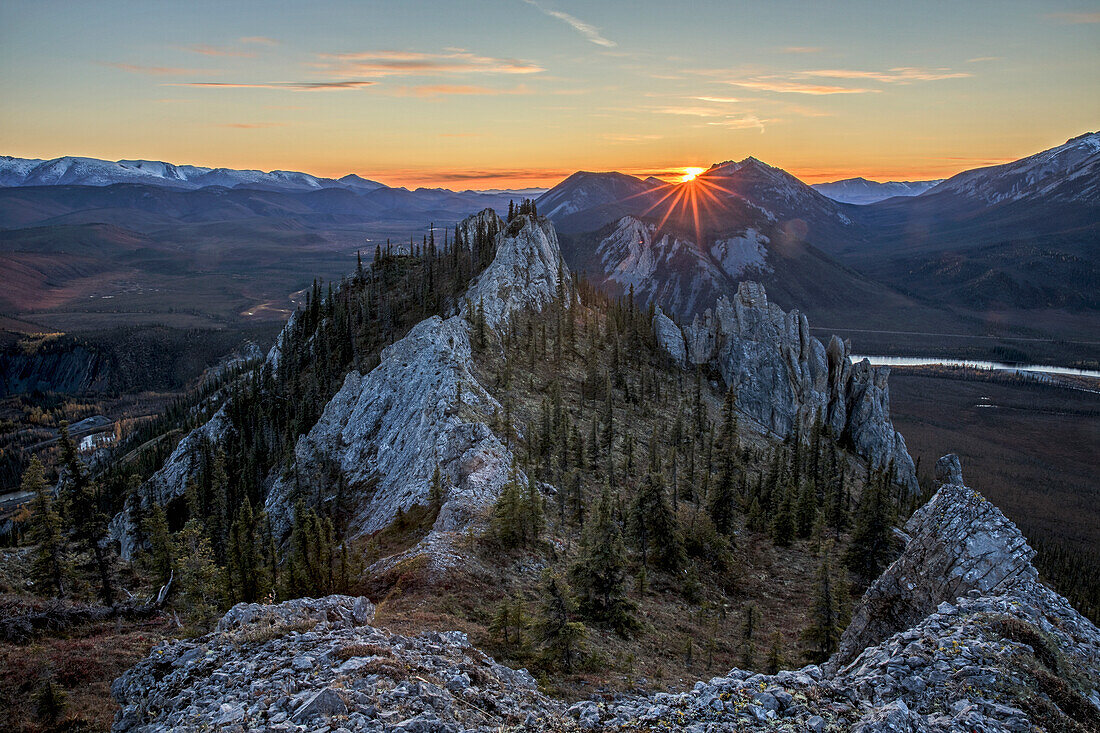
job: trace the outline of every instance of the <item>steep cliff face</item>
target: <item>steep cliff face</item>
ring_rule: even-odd
[[[963,486],[956,462],[947,461],[941,475],[950,480],[906,526],[911,538],[901,556],[865,595],[839,654],[828,664],[765,675],[738,668],[680,693],[645,694],[567,705],[538,693],[529,674],[498,665],[454,631],[401,638],[370,626],[370,602],[341,596],[290,601],[273,607],[241,604],[230,611],[214,633],[198,639],[161,643],[145,660],[114,683],[113,693],[122,705],[114,730],[164,731],[197,723],[296,731],[300,725],[370,731],[470,731],[682,730],[703,733],[714,731],[852,731],[856,733],[944,733],[1100,729],[1100,630],[1039,581],[1029,559],[1032,553],[1015,527],[975,492]],[[878,626],[858,621],[885,618]]]
[[[741,282],[732,301],[724,297],[681,331],[667,316],[657,313],[654,324],[658,339],[674,360],[716,367],[727,385],[736,389],[738,408],[768,430],[784,439],[800,426],[805,434],[816,419],[820,419],[838,436],[849,438],[857,453],[881,468],[893,465],[899,482],[916,492],[915,468],[901,435],[895,431],[889,418],[888,368],[873,368],[865,361],[851,365],[849,345],[834,337],[827,348],[811,334],[806,316],[794,310],[788,313],[768,302],[763,286],[757,283]]]
[[[0,395],[24,394],[36,391],[75,394],[102,392],[108,388],[109,384],[107,359],[98,351],[78,344],[66,349],[39,350],[36,354],[25,354],[14,348],[0,352]]]

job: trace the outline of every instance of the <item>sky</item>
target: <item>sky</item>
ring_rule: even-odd
[[[74,155],[112,159],[150,159],[207,166],[295,170],[336,177],[353,172],[391,185],[481,188],[551,185],[576,170],[608,170],[672,177],[684,169],[753,156],[812,182],[860,176],[878,180],[925,180],[1023,157],[1100,127],[1100,1],[863,2],[579,0],[228,1],[0,0],[0,154],[38,158]]]

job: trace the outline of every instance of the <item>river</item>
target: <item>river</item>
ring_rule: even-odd
[[[1031,364],[1015,364],[978,360],[965,360],[931,357],[910,357],[859,355],[851,355],[853,364],[867,358],[873,366],[932,366],[963,367],[991,371],[1003,371],[1017,373],[1088,377],[1100,379],[1100,371]]]

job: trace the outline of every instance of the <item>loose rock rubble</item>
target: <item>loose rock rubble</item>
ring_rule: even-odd
[[[112,693],[122,706],[113,726],[114,731],[392,731],[404,733],[456,733],[460,731],[547,730],[564,724],[564,706],[538,692],[535,680],[524,670],[511,670],[471,646],[461,632],[427,633],[412,637],[395,635],[369,625],[374,609],[366,599],[331,595],[322,599],[299,599],[272,606],[239,603],[222,620],[215,631],[197,639],[161,642],[147,658],[113,683]]]

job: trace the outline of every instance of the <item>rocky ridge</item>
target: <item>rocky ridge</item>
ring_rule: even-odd
[[[412,553],[427,549],[432,562],[448,564],[445,538],[463,530],[489,507],[512,472],[512,453],[485,421],[503,408],[474,375],[469,307],[480,308],[490,332],[498,332],[516,310],[529,307],[540,310],[555,299],[568,277],[552,227],[545,220],[521,215],[507,229],[500,219],[495,259],[471,286],[458,313],[448,318],[432,317],[416,325],[406,337],[383,350],[380,364],[368,374],[351,371],[315,426],[297,442],[295,470],[278,478],[268,495],[265,507],[277,531],[286,532],[292,521],[292,493],[297,486],[295,476],[325,476],[325,467],[335,464],[352,492],[355,515],[350,525],[359,536],[388,526],[400,512],[428,502],[434,470],[439,466],[447,494],[430,534]],[[496,214],[487,210],[463,224],[474,228]],[[527,478],[519,472],[516,479],[525,484]]]
[[[528,307],[540,310],[561,295],[570,281],[553,228],[544,218],[517,216],[508,230],[492,210],[485,210],[459,224],[468,230],[488,227],[490,218],[498,231],[495,257],[469,289],[457,313],[449,317],[432,316],[413,327],[407,335],[382,351],[379,365],[366,374],[349,371],[342,386],[325,407],[318,422],[296,443],[294,467],[273,477],[264,504],[276,533],[283,537],[293,524],[294,495],[319,502],[331,498],[309,481],[326,479],[337,469],[348,486],[355,513],[351,525],[358,536],[390,525],[399,512],[427,503],[433,474],[439,466],[447,492],[431,534],[413,553],[429,548],[432,561],[445,566],[453,556],[443,539],[461,531],[492,503],[511,473],[512,453],[485,422],[502,408],[473,375],[469,307],[481,308],[489,332],[499,332],[514,311]],[[211,420],[185,437],[166,461],[112,522],[112,535],[126,559],[133,551],[134,519],[141,503],[151,501],[164,505],[184,495],[188,479],[196,472],[196,451],[204,441],[215,445],[230,427],[221,409]],[[278,369],[282,335],[266,357],[268,366]]]
[[[742,280],[732,301],[722,295],[714,306],[681,330],[669,317],[658,311],[653,324],[662,347],[677,361],[715,367],[727,385],[736,390],[738,408],[769,431],[784,439],[800,428],[806,436],[815,419],[820,419],[838,436],[849,438],[857,453],[879,467],[893,466],[899,482],[917,492],[916,470],[902,437],[893,427],[889,417],[888,367],[871,367],[868,361],[851,364],[850,345],[834,336],[827,347],[811,335],[807,318],[795,309],[788,313],[768,301],[762,284]]]
[[[766,675],[739,669],[696,685],[689,691],[582,701],[569,706],[539,693],[530,674],[505,668],[471,647],[463,634],[452,632],[403,637],[370,627],[370,603],[344,596],[290,601],[276,606],[238,605],[227,614],[214,633],[195,640],[163,642],[145,660],[114,683],[113,692],[122,705],[115,731],[261,728],[294,731],[631,730],[666,731],[851,731],[860,733],[1100,730],[1100,630],[1039,581],[1029,561],[1033,553],[1016,528],[976,492],[950,482],[906,525],[910,538],[903,553],[867,593],[855,615],[882,607],[885,587],[897,589],[893,603],[917,620],[850,655],[842,651],[830,663]],[[869,638],[865,627],[854,624],[845,640]]]

